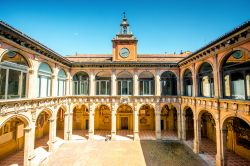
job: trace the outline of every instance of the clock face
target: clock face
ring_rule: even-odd
[[[127,58],[129,56],[130,52],[128,48],[121,48],[119,53],[122,58]]]

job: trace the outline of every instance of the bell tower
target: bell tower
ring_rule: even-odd
[[[112,41],[113,49],[112,51],[113,55],[113,61],[136,61],[137,59],[137,41],[138,41],[130,31],[129,26],[126,16],[124,11],[123,16],[124,14],[123,19],[120,25],[120,31]]]

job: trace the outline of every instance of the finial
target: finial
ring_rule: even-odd
[[[123,12],[124,19],[125,17],[126,19],[126,15],[125,14],[127,13]]]

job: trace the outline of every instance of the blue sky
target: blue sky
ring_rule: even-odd
[[[246,21],[250,19],[250,0],[191,0],[187,1],[163,0],[126,0],[104,0],[100,1],[96,0],[81,0],[59,1],[45,0],[41,1],[19,0],[0,0],[1,8],[0,15],[0,19],[47,46],[62,55],[71,55],[76,53],[105,54],[112,54],[112,45],[111,40],[120,29],[119,25],[122,19],[122,14],[125,10],[130,26],[131,30],[138,40],[138,53],[171,53],[175,52],[178,53],[182,50],[194,51]]]

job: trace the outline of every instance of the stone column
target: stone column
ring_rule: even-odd
[[[72,111],[74,110],[70,110],[70,112],[68,116],[69,118],[69,131],[68,129],[69,136],[69,140],[72,140],[72,136],[73,126],[73,112]]]
[[[116,94],[117,91],[116,84],[116,74],[115,70],[112,70],[111,81],[111,96],[116,96],[117,92]]]
[[[161,94],[161,89],[160,76],[160,72],[158,69],[156,72],[155,83],[155,87],[156,93],[155,94],[156,96],[160,96]]]
[[[94,117],[95,111],[94,113],[94,108],[93,104],[90,105],[89,116],[89,132],[88,130],[89,136],[89,140],[93,140],[94,138]]]
[[[181,113],[182,123],[181,122],[182,126],[182,139],[185,140],[186,140],[186,115],[185,117],[186,112],[182,111]]]
[[[30,98],[34,98],[38,97],[38,94],[36,92],[38,91],[35,91],[37,90],[35,89],[39,87],[35,87],[39,85],[37,85],[37,80],[36,75],[37,77],[37,71],[31,70],[29,70],[28,75],[28,87],[26,89],[26,93],[28,89],[27,97]]]
[[[29,127],[24,129],[24,132],[25,136],[24,134],[25,139],[24,148],[24,166],[31,166],[35,164],[33,164],[33,160],[35,157],[34,150],[35,134],[35,127],[33,124],[29,129]]]
[[[216,166],[222,166],[223,164],[222,152],[221,145],[222,147],[221,138],[220,126],[219,119],[217,119],[216,122],[216,148],[217,152],[216,157]]]
[[[53,93],[50,95],[54,97],[59,95],[57,94],[58,92],[58,69],[56,66],[53,70],[52,80],[51,91]]]
[[[227,131],[228,133],[227,129],[221,129],[221,141],[222,139],[221,148],[221,157],[222,161],[221,165],[223,166],[226,165],[227,156],[226,155],[227,140]]]
[[[111,135],[111,139],[114,140],[115,140],[116,136],[116,114],[115,103],[112,103],[112,121],[111,125],[112,123]]]
[[[200,128],[199,130],[200,124],[198,123],[200,123],[198,119],[195,117],[194,118],[194,144],[193,149],[194,153],[199,153],[199,143],[200,139],[199,135],[201,134],[199,134]]]
[[[181,125],[181,110],[180,110],[178,111],[177,112],[177,126],[178,132],[177,130],[178,134],[178,139],[181,139],[182,128]]]
[[[49,119],[49,123],[50,121],[49,126],[49,150],[51,153],[54,149],[53,145],[55,142],[55,133],[56,135],[55,130],[56,132],[55,128],[56,124],[54,123],[56,122],[54,118],[50,118],[52,119]]]
[[[134,129],[133,133],[134,131],[134,141],[136,141],[140,140],[139,137],[139,129],[138,114],[137,105],[135,105],[134,108],[134,114],[133,115],[134,121],[133,125],[134,123],[133,129]]]
[[[220,89],[220,84],[218,76],[219,76],[219,72],[217,68],[217,57],[216,54],[213,58],[213,65],[214,63],[213,68],[214,83],[214,97],[218,98],[220,93],[219,91]]]
[[[90,74],[89,83],[89,95],[91,96],[95,96],[95,78],[93,70]]]
[[[66,112],[64,114],[64,140],[69,140],[69,114],[70,113]]]
[[[157,110],[155,112],[155,127],[156,139],[161,139],[161,123],[160,125],[161,119],[161,113],[159,109],[159,105],[157,108],[156,106]]]
[[[192,74],[193,85],[192,90],[192,96],[196,97],[197,95],[198,97],[198,85],[197,80],[195,66],[195,62],[192,66],[193,73]]]
[[[139,94],[139,88],[138,75],[138,71],[134,71],[133,82],[133,84],[134,96],[138,96]]]

